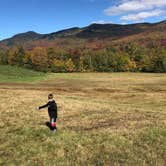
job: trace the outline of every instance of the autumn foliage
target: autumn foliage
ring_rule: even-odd
[[[29,50],[25,49],[21,46],[19,46],[0,52],[0,64],[4,64],[15,65],[33,69],[40,71],[49,72],[92,72],[90,71],[97,72],[123,72],[127,71],[136,72],[166,72],[166,52],[165,47],[161,48],[155,47],[150,48],[134,43],[129,43],[124,45],[114,46],[110,46],[103,48],[101,46],[94,48],[69,48],[67,49],[50,47],[50,48],[39,47],[35,47]]]

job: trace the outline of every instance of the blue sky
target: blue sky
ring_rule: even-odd
[[[166,0],[0,0],[0,40],[6,38],[13,36],[15,34],[28,31],[35,31],[39,33],[49,33],[68,28],[77,26],[80,27],[86,26],[92,23],[112,23],[123,24],[143,22],[157,22],[166,19]]]

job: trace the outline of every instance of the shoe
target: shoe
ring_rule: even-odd
[[[51,131],[54,132],[54,133],[58,131],[55,129]]]

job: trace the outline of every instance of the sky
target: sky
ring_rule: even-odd
[[[0,0],[0,40],[11,37],[16,34],[29,31],[33,31],[44,34],[47,33],[56,32],[56,31],[73,27],[83,27],[93,23],[98,23],[102,24],[107,23],[123,24],[127,24],[145,22],[158,22],[166,19],[166,0]]]

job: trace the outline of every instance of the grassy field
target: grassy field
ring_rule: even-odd
[[[1,100],[0,105],[0,165],[9,166],[89,166],[166,166],[166,74],[160,74],[122,73],[73,73],[69,74],[53,74],[50,76],[44,75],[41,81],[35,84],[28,84],[32,79],[24,79],[22,83],[15,83],[15,79],[8,83],[0,83],[0,96]],[[51,133],[45,125],[48,120],[47,111],[36,111],[35,108],[47,101],[47,94],[51,92],[55,94],[55,98],[57,102],[59,110],[59,118],[57,124],[59,129],[57,133]]]
[[[26,69],[19,67],[4,65],[0,65],[0,82],[17,82],[17,83],[21,82],[25,82],[29,83],[34,82],[32,83],[40,81],[46,78],[46,76],[47,76],[49,75],[41,72],[38,72],[31,70]]]

